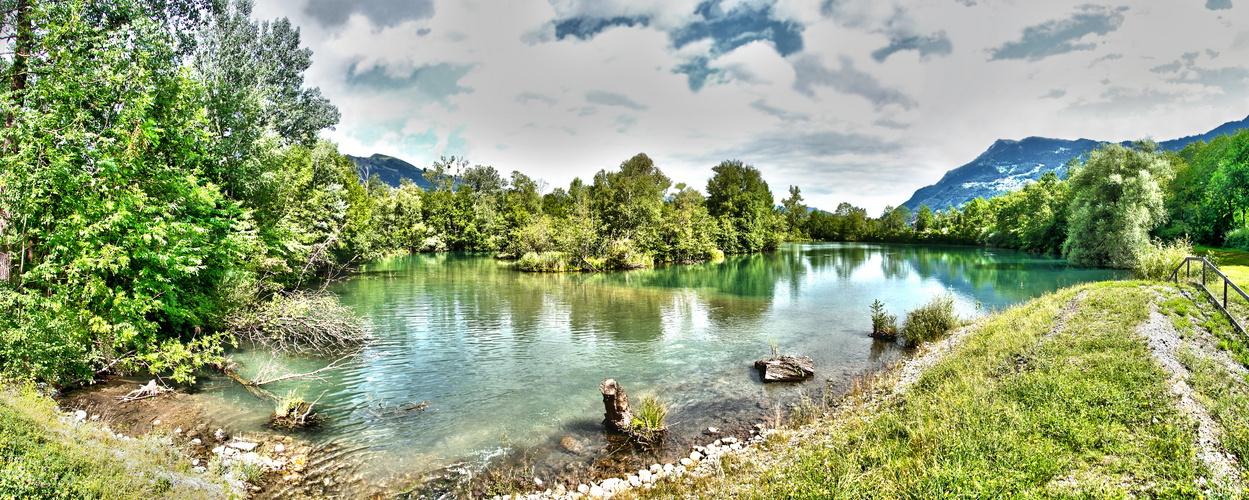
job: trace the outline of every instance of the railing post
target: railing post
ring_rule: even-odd
[[[1207,267],[1208,263],[1207,262],[1203,260],[1202,269],[1202,284],[1205,288],[1207,281],[1206,277],[1207,273]]]
[[[1186,280],[1191,279],[1191,260],[1187,259],[1186,259],[1185,263],[1186,269]]]
[[[1227,295],[1228,289],[1228,281],[1225,277],[1223,281],[1224,282],[1223,299],[1223,305],[1224,309],[1227,309],[1228,303]]]

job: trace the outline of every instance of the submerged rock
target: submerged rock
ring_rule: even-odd
[[[561,439],[560,446],[569,453],[576,455],[580,455],[583,451],[583,447],[575,438],[569,436]]]
[[[809,357],[799,357],[783,355],[764,360],[757,361],[753,364],[760,372],[761,377],[764,382],[801,381],[814,375],[814,369],[813,360]]]

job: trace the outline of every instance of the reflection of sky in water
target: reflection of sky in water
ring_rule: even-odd
[[[596,434],[603,413],[598,384],[608,376],[619,380],[634,398],[657,393],[673,405],[674,432],[690,434],[723,421],[734,409],[760,412],[753,403],[792,399],[801,390],[818,391],[828,379],[840,381],[898,354],[864,336],[870,328],[868,304],[879,298],[899,317],[939,293],[953,291],[960,313],[973,315],[978,301],[985,309],[1002,307],[1077,282],[1116,278],[1115,272],[1066,269],[1062,262],[1017,252],[973,248],[848,244],[795,244],[772,254],[731,257],[722,262],[603,274],[524,274],[483,255],[415,255],[373,263],[357,278],[335,286],[343,301],[374,322],[380,342],[370,349],[368,363],[331,374],[325,382],[288,382],[272,388],[280,394],[292,388],[329,406],[330,426],[314,438],[370,447],[374,473],[419,470],[512,445],[527,446],[550,442],[569,433]],[[817,366],[817,378],[803,385],[761,385],[749,364],[767,354],[774,338],[782,352],[812,356]],[[250,415],[246,421],[258,425],[271,409],[236,389],[209,393],[234,403],[224,407]],[[377,417],[383,407],[428,400],[431,410],[394,419]],[[278,359],[284,369],[309,371],[325,364],[316,359]],[[267,353],[240,353],[235,357],[252,370],[269,360]],[[735,407],[723,401],[745,401]]]

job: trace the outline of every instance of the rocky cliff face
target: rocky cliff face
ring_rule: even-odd
[[[1088,139],[1068,140],[1034,137],[1021,140],[998,140],[987,150],[971,162],[947,172],[937,183],[919,189],[903,205],[913,210],[924,204],[936,211],[951,205],[958,206],[977,197],[989,198],[1019,188],[1028,183],[1039,179],[1044,173],[1054,171],[1061,176],[1066,162],[1092,149],[1102,142]],[[1178,150],[1190,143],[1199,140],[1207,141],[1219,135],[1249,128],[1249,116],[1244,120],[1226,123],[1204,134],[1181,138],[1160,143],[1163,149]]]
[[[433,186],[423,176],[425,170],[398,158],[379,154],[375,154],[369,157],[346,156],[356,165],[357,171],[362,179],[366,180],[372,175],[376,174],[382,182],[393,187],[399,187],[402,179],[407,178],[411,180],[424,190]]]

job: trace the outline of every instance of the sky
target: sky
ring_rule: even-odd
[[[1220,124],[1249,117],[1249,0],[1119,0],[1109,3],[1057,0],[811,0],[256,0],[253,16],[262,20],[286,17],[300,27],[303,43],[314,52],[305,85],[319,87],[343,113],[339,126],[322,134],[347,154],[366,156],[381,152],[425,167],[445,154],[546,180],[552,189],[615,167],[637,153],[646,153],[672,181],[703,190],[715,164],[735,158],[757,167],[779,201],[796,184],[808,205],[832,211],[842,201],[866,208],[874,215],[978,156],[996,140],[1034,136],[1119,141],[1151,137],[1160,141],[1206,132]]]

